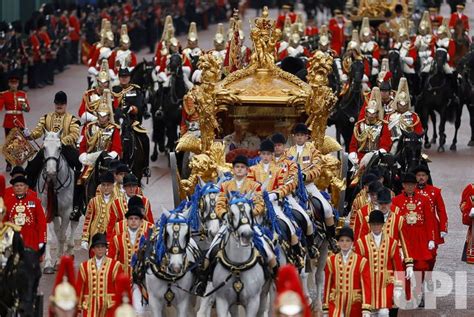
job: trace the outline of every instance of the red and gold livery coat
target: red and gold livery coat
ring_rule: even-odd
[[[436,244],[443,244],[445,239],[441,238],[440,232],[448,232],[448,219],[445,204],[441,194],[441,189],[432,185],[427,184],[421,188],[417,187],[415,191],[425,196],[429,201],[432,208],[435,230],[435,240]]]
[[[255,181],[263,185],[263,184],[267,183],[267,187],[263,189],[272,192],[277,193],[279,197],[283,198],[289,193],[288,189],[284,185],[284,171],[273,161],[269,164],[268,171],[265,171],[263,162],[261,162],[253,166],[249,169],[248,179]]]
[[[306,142],[303,146],[302,152],[298,153],[296,144],[286,150],[285,155],[289,159],[300,165],[302,172],[305,176],[305,181],[310,182],[314,181],[320,174],[320,165],[319,152],[312,143]]]
[[[83,227],[82,240],[83,241],[89,242],[95,234],[100,233],[105,233],[108,227],[109,221],[109,213],[110,207],[114,199],[114,195],[110,195],[108,203],[102,194],[98,194],[90,200],[88,204],[84,223]]]
[[[372,291],[370,283],[370,275],[368,261],[361,255],[351,252],[348,256],[347,262],[345,264],[341,253],[331,255],[327,260],[325,268],[325,281],[324,296],[323,311],[328,313],[328,316],[333,317],[345,316],[350,317],[357,317],[362,315],[362,310],[370,311],[371,305],[371,299]]]
[[[230,180],[222,183],[218,197],[217,196],[215,211],[218,217],[222,220],[222,216],[226,213],[228,205],[228,196],[232,192],[238,192],[241,194],[253,193],[253,212],[254,216],[258,216],[264,213],[265,210],[262,196],[261,185],[258,183],[248,178],[244,178],[242,184],[239,188],[235,179]]]
[[[465,187],[462,193],[461,198],[460,208],[462,215],[462,223],[468,227],[468,233],[467,231],[466,241],[463,252],[462,260],[468,262],[466,263],[474,264],[474,240],[472,236],[472,233],[474,229],[474,218],[471,218],[470,215],[471,209],[474,208],[474,184],[470,184]]]
[[[116,302],[115,282],[116,278],[122,271],[122,265],[117,261],[108,257],[103,257],[101,267],[97,269],[95,257],[82,263],[79,269],[78,276],[76,280],[76,292],[78,296],[78,307],[81,312],[83,317],[104,317],[110,314],[109,310],[113,307]]]

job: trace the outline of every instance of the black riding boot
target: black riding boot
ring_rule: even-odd
[[[74,182],[75,184],[73,198],[73,211],[70,216],[70,220],[73,221],[79,221],[80,218],[82,214],[82,210],[84,210],[83,205],[83,189],[84,189],[83,185],[78,185],[77,182],[81,174],[81,172],[76,171],[75,173]]]
[[[317,248],[317,247],[314,242],[314,236],[312,233],[311,235],[307,235],[305,236],[307,249],[308,250],[308,254],[311,259],[315,259],[319,257],[319,251]]]
[[[332,226],[326,226],[326,239],[328,240],[329,244],[329,248],[333,253],[337,253],[340,252],[340,249],[338,245],[337,246],[337,242],[335,239],[335,225],[330,225]]]
[[[293,262],[294,265],[296,266],[298,270],[302,269],[304,266],[304,254],[299,242],[295,245],[292,245],[291,248],[291,258]]]

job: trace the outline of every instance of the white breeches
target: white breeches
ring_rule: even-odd
[[[294,225],[290,219],[285,215],[282,208],[278,203],[278,201],[273,201],[272,203],[276,216],[280,219],[285,222],[288,227],[292,236],[296,234],[296,230]]]
[[[312,232],[312,222],[308,214],[301,206],[296,200],[293,195],[288,195],[287,198],[291,208],[296,210],[304,217],[307,224],[305,235],[307,235],[309,229],[309,232]]]
[[[389,315],[389,309],[387,308],[383,308],[378,310],[373,313],[372,312],[372,316],[377,317],[388,317]]]
[[[305,185],[306,189],[309,194],[314,197],[319,199],[320,200],[324,210],[324,214],[325,218],[332,218],[333,216],[333,211],[331,206],[329,203],[323,196],[317,188],[315,184],[311,182],[306,184]]]
[[[142,295],[140,288],[137,284],[134,283],[132,289],[132,296],[133,306],[135,311],[137,315],[144,315],[146,305],[143,304]]]

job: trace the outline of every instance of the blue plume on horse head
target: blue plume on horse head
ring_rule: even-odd
[[[267,191],[263,191],[263,198],[267,212],[266,214],[270,222],[271,229],[272,233],[276,232],[279,236],[281,233],[281,229],[278,223],[278,219],[277,218],[276,213],[270,200],[269,195]]]
[[[192,230],[198,230],[200,224],[199,209],[199,202],[202,196],[202,192],[200,188],[199,183],[196,187],[194,192],[191,198],[190,204],[191,206],[188,217],[190,226],[191,226]]]
[[[308,208],[307,207],[308,196],[306,190],[304,182],[303,172],[302,172],[300,164],[297,164],[298,168],[298,185],[296,190],[297,198],[298,196],[300,206],[304,209]]]
[[[244,203],[251,204],[249,205],[253,206],[253,200],[249,194],[243,194],[237,191],[232,191],[230,192],[229,201],[229,205],[232,205],[240,203]]]

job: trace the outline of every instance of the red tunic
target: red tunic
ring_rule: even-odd
[[[435,241],[437,245],[444,243],[444,239],[440,237],[440,232],[448,232],[448,219],[445,205],[441,193],[441,189],[436,187],[432,185],[427,184],[422,188],[417,187],[415,191],[421,194],[428,198],[429,201],[432,208],[432,211],[435,222],[434,221],[435,229]]]
[[[46,243],[46,222],[45,213],[41,204],[41,202],[38,198],[27,195],[20,199],[14,195],[6,196],[4,200],[6,212],[2,222],[11,222],[21,227],[21,231],[20,231],[25,247],[27,247],[37,251],[40,243]]]
[[[132,268],[131,263],[132,257],[138,250],[140,242],[141,237],[144,236],[148,238],[149,229],[153,229],[154,225],[145,221],[144,220],[144,224],[138,228],[135,239],[132,243],[128,227],[125,220],[124,229],[114,236],[111,243],[108,252],[109,257],[116,260],[122,264],[122,270],[126,273],[131,277],[132,275]]]
[[[125,219],[125,214],[128,210],[128,200],[124,195],[115,199],[112,203],[109,210],[109,223],[107,229],[107,240],[110,241],[116,233],[113,232],[115,225],[120,221]],[[136,195],[141,198],[145,207],[146,215],[145,220],[153,224],[154,222],[150,203],[147,197],[139,195]]]
[[[398,214],[404,218],[403,234],[406,239],[407,248],[410,255],[415,261],[427,261],[432,258],[432,254],[428,247],[429,241],[435,241],[435,232],[433,215],[429,201],[426,197],[416,192],[413,196],[408,196],[404,193],[403,193],[393,198],[392,203],[400,209]]]
[[[325,281],[323,310],[331,317],[338,317],[343,315],[349,317],[358,317],[362,315],[362,309],[369,310],[371,301],[371,294],[370,276],[368,260],[358,254],[351,252],[345,264],[341,253],[330,256],[327,260],[325,268]]]
[[[331,34],[331,49],[332,49],[340,56],[342,53],[342,49],[344,46],[345,41],[344,30],[344,23],[342,23],[342,27],[340,27],[340,26],[335,18],[331,18],[333,19],[330,19],[328,28]]]
[[[113,124],[109,124],[109,126],[105,129],[113,130],[111,142],[109,142],[107,148],[102,150],[109,152],[115,151],[120,158],[122,155],[122,146],[120,132],[119,128]],[[84,128],[82,132],[82,138],[79,149],[80,154],[84,153],[88,153],[88,143],[89,139],[97,132],[94,132],[95,127],[99,123],[95,121],[87,124]]]
[[[109,69],[113,70],[116,75],[118,75],[119,68],[116,64],[117,50],[113,50],[111,54],[108,59],[109,67]],[[130,52],[130,61],[128,67],[134,67],[137,65],[137,61],[136,54],[131,51]]]
[[[305,30],[305,35],[311,37],[318,35],[319,31],[317,26],[307,26]]]
[[[382,123],[383,126],[380,133],[381,134],[378,141],[378,145],[377,149],[383,149],[387,152],[389,152],[392,145],[391,134],[386,122],[384,120]],[[355,134],[353,134],[352,137],[349,148],[349,152],[356,152],[358,156],[359,162],[367,152],[362,151],[364,150],[359,151],[359,147],[361,146],[356,138]],[[363,132],[361,127],[364,122],[365,124],[365,119],[359,121],[355,124],[354,131],[358,131],[359,133]]]
[[[80,39],[80,24],[79,20],[75,15],[71,15],[69,18],[69,23],[70,29],[69,36],[72,42],[73,41],[79,41]]]
[[[287,14],[290,18],[292,24],[295,23],[297,17],[296,13],[292,12],[289,12],[285,14],[280,14],[277,19],[276,23],[276,27],[280,29],[283,29],[285,22],[285,21]]]
[[[40,41],[36,33],[36,32],[29,36],[29,46],[31,47],[31,51],[32,57],[34,62],[39,62],[41,59],[40,47],[41,45]]]
[[[474,264],[474,242],[472,238],[472,231],[474,227],[474,219],[469,216],[472,208],[474,208],[474,184],[470,184],[465,187],[462,193],[461,198],[460,207],[462,215],[462,223],[468,227],[465,246],[463,252],[463,260],[470,264]]]
[[[83,117],[81,116],[87,111],[93,113],[93,111],[91,110],[89,105],[96,100],[99,100],[101,95],[96,89],[89,89],[91,90],[86,90],[83,95],[80,106],[78,112],[79,117]]]
[[[39,38],[43,43],[43,47],[46,54],[45,55],[46,59],[52,59],[53,57],[51,54],[51,39],[49,35],[46,31],[41,31],[37,33]]]
[[[117,261],[108,257],[104,257],[100,269],[97,269],[96,262],[96,257],[82,263],[79,269],[78,276],[76,280],[76,292],[78,296],[78,307],[84,317],[105,317],[111,314],[111,309],[114,305],[116,301],[115,282],[116,278],[122,271],[122,265]]]
[[[3,128],[11,129],[15,127],[24,128],[25,124],[23,115],[23,111],[29,112],[30,108],[26,92],[19,90],[14,92],[9,90],[0,93],[0,112],[5,107],[5,115],[3,123]],[[25,109],[23,109],[23,105],[25,105]]]
[[[372,233],[370,233],[355,242],[355,252],[363,256],[368,260],[372,293],[371,302],[372,309],[392,308],[393,304],[393,291],[395,283],[399,284],[403,277],[395,273],[402,272],[403,268],[397,241],[387,235],[383,234],[378,248],[375,242]]]
[[[454,13],[452,13],[449,22],[449,28],[453,29],[455,26],[458,20],[461,20],[463,24],[465,31],[469,31],[469,19],[465,14],[461,14],[461,16],[456,12]]]

